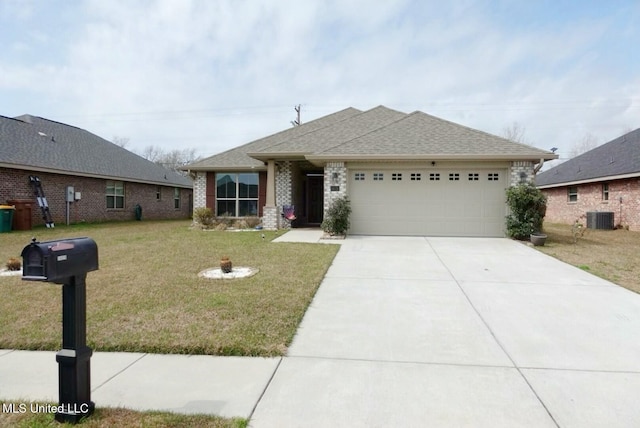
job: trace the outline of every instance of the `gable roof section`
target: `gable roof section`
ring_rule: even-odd
[[[640,128],[639,128],[582,154],[544,172],[538,174],[536,178],[536,186],[541,187],[554,187],[584,182],[603,181],[608,179],[640,176]]]
[[[379,106],[364,112],[350,107],[338,112],[249,143],[186,166],[182,169],[195,171],[243,169],[265,169],[264,162],[269,159],[306,159],[320,164],[325,161],[338,160],[415,160],[419,159],[514,160],[527,160],[534,161],[556,159],[557,154],[515,142],[417,111],[409,114]]]
[[[371,159],[474,159],[481,160],[485,159],[526,160],[553,159],[558,156],[552,153],[461,125],[417,111],[398,120],[359,137],[306,157],[310,160],[353,159]]]
[[[298,136],[256,152],[248,152],[249,156],[263,160],[276,157],[280,158],[290,156],[304,157],[309,154],[318,153],[388,125],[404,118],[407,114],[382,106],[374,108],[352,116],[345,120],[323,128]]]
[[[346,120],[362,112],[354,108],[348,108],[340,111],[288,129],[212,156],[186,166],[181,169],[195,171],[241,169],[267,169],[264,165],[263,161],[251,158],[247,153],[254,152],[259,152],[289,140],[298,138],[304,135]]]
[[[38,117],[26,115],[14,118],[0,116],[0,167],[12,168],[71,175],[75,175],[187,188],[193,188],[190,179],[160,166],[100,137],[80,128]]]

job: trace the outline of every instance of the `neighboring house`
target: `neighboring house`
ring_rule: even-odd
[[[191,212],[192,184],[190,179],[153,163],[83,129],[38,117],[26,115],[15,118],[0,117],[0,204],[17,201],[30,202],[32,225],[43,224],[42,214],[36,200],[29,176],[38,176],[55,223],[64,223],[67,218],[66,187],[73,187],[73,202],[69,203],[69,222],[87,222],[134,219],[134,205],[141,205],[143,219],[189,218]]]
[[[367,111],[349,108],[249,143],[186,166],[194,181],[194,207],[209,207],[218,215],[242,216],[255,215],[262,217],[264,227],[270,229],[289,227],[288,223],[282,216],[283,206],[294,205],[296,218],[292,226],[320,226],[326,211],[334,199],[348,195],[352,209],[350,234],[458,236],[505,236],[505,188],[511,184],[533,180],[535,164],[558,157],[552,153],[511,141],[419,112],[408,114],[380,106]]]
[[[536,184],[548,198],[546,215],[545,219],[552,222],[573,223],[589,212],[601,211],[614,213],[614,225],[628,226],[632,230],[640,230],[640,129],[635,130],[539,174],[536,178]],[[580,222],[585,223],[583,218]]]

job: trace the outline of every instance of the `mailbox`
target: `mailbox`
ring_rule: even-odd
[[[79,238],[42,242],[37,242],[34,238],[30,244],[22,250],[23,264],[23,280],[44,281],[62,284],[70,277],[87,273],[98,269],[98,256],[97,245],[91,238]]]
[[[87,272],[98,270],[98,256],[97,245],[92,239],[84,237],[44,242],[37,242],[35,238],[22,250],[23,264],[23,280],[51,282],[62,284],[62,350],[56,354],[59,377],[59,405],[56,409],[55,419],[60,422],[76,423],[93,413],[96,404],[91,401],[90,360],[93,350],[86,345],[86,280]]]

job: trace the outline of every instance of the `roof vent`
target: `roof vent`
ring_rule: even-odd
[[[614,160],[613,155],[610,159],[609,164],[615,163],[614,162]]]

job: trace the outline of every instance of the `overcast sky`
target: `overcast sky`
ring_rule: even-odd
[[[443,1],[363,0],[254,0],[0,0],[0,115],[12,117],[28,113],[77,126],[109,140],[128,137],[127,149],[139,152],[151,144],[165,150],[194,148],[199,155],[207,156],[290,127],[295,115],[293,107],[301,103],[303,123],[350,106],[365,110],[381,104],[407,113],[417,110],[498,135],[515,121],[524,129],[526,143],[545,149],[556,147],[563,158],[588,133],[603,143],[640,126],[640,1],[486,0]]]

